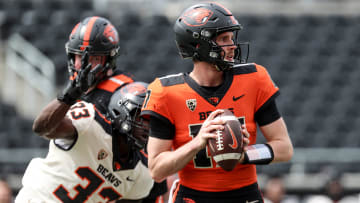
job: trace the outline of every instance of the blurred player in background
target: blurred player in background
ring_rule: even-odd
[[[265,203],[282,203],[282,201],[284,198],[286,192],[284,183],[283,182],[282,178],[278,177],[271,177],[266,183],[264,189],[264,197]]]
[[[153,182],[146,167],[147,163],[146,155],[139,151],[144,147],[147,133],[137,115],[137,111],[143,100],[141,93],[146,88],[147,84],[137,82],[117,69],[115,65],[119,50],[119,38],[116,28],[105,18],[94,16],[85,19],[76,25],[70,35],[66,47],[70,77],[68,84],[57,98],[49,103],[34,121],[33,128],[34,132],[45,138],[50,139],[49,153],[45,159],[36,158],[31,161],[23,177],[23,187],[17,197],[16,202],[101,202],[120,199],[140,200],[148,196],[152,188],[152,194],[144,202],[154,202],[157,196],[166,191],[166,183],[160,184],[153,187]],[[109,120],[105,115],[110,115]],[[120,91],[114,93],[120,87]],[[115,101],[110,102],[110,98]]]
[[[162,181],[168,176],[178,172],[180,182],[173,195],[172,202],[178,203],[183,202],[210,203],[221,202],[262,203],[263,199],[257,183],[256,164],[269,164],[275,162],[281,162],[290,160],[293,153],[293,147],[284,121],[277,109],[275,99],[278,94],[278,88],[271,79],[265,68],[254,63],[233,65],[237,62],[243,63],[240,46],[237,42],[237,32],[242,28],[230,11],[219,4],[215,3],[200,3],[185,10],[177,20],[174,26],[176,37],[176,43],[183,58],[192,58],[194,63],[193,70],[189,73],[182,73],[158,78],[149,85],[147,95],[141,113],[145,118],[150,118],[150,134],[148,146],[150,172],[155,181]],[[245,136],[245,151],[234,170],[228,172],[217,166],[206,147],[208,139],[217,138],[215,130],[221,130],[225,121],[212,119],[223,111],[219,109],[229,109],[237,116],[242,124],[242,131]],[[267,144],[256,144],[257,124],[267,140]]]
[[[13,202],[12,191],[8,183],[4,180],[0,178],[0,203],[9,203]]]
[[[281,176],[276,175],[271,177],[266,181],[265,186],[263,190],[264,202],[267,203],[300,203],[300,201],[297,197],[293,196],[287,195],[286,187],[282,176]]]

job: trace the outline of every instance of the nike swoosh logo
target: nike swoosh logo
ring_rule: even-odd
[[[235,135],[230,126],[227,124],[228,128],[230,131],[230,132],[233,142],[230,146],[230,143],[229,145],[232,149],[236,149],[238,147],[238,143]]]
[[[134,182],[133,178],[132,180],[128,175],[126,179],[126,180],[132,182]]]
[[[238,100],[244,96],[246,95],[244,94],[241,95],[237,97],[233,96],[233,101],[237,101]]]

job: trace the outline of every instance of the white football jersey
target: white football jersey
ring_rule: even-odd
[[[149,193],[154,183],[150,175],[147,167],[138,158],[133,168],[127,169],[121,169],[123,167],[118,163],[114,164],[113,160],[112,145],[112,136],[106,132],[100,123],[96,119],[103,119],[103,122],[109,123],[96,109],[92,104],[84,102],[80,102],[73,105],[66,115],[71,119],[78,133],[77,139],[74,142],[68,143],[64,140],[51,140],[49,146],[49,151],[46,158],[36,158],[32,159],[27,168],[22,180],[23,187],[16,198],[16,202],[22,203],[25,202],[47,203],[54,202],[78,203],[83,202],[105,202],[115,199],[140,199],[146,197]],[[114,171],[114,167],[120,170]]]

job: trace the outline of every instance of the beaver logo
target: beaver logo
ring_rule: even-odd
[[[103,149],[101,149],[98,153],[98,158],[97,156],[98,160],[102,160],[106,158],[108,155],[108,153]]]
[[[118,35],[118,34],[114,26],[108,24],[105,28],[103,33],[105,37],[107,37],[109,41],[113,44],[117,44],[119,42]]]
[[[139,82],[135,82],[133,83],[132,83],[128,85],[121,89],[121,93],[124,94],[130,93],[134,95],[141,95],[146,93],[147,89],[147,86],[146,88],[145,83]]]
[[[198,8],[185,12],[183,15],[183,21],[186,25],[194,27],[199,26],[205,25],[211,17],[213,15],[213,11],[210,10],[205,8]]]

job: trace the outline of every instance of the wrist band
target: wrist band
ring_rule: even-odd
[[[251,145],[247,147],[247,149],[245,153],[244,162],[243,164],[256,164],[263,165],[271,163],[272,160],[273,162],[274,157],[274,153],[271,146],[268,144],[254,144],[256,145]]]

